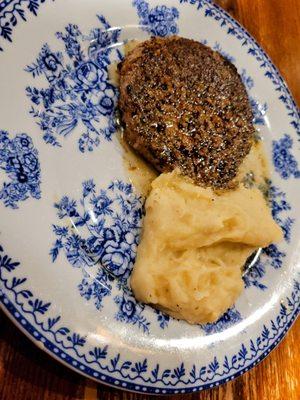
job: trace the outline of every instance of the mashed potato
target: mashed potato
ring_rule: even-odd
[[[202,188],[195,185],[175,172],[162,174],[152,182],[152,189],[146,203],[146,215],[144,221],[143,231],[131,280],[132,289],[137,299],[160,308],[174,317],[186,320],[191,323],[200,323],[213,322],[233,304],[243,289],[241,269],[249,255],[256,249],[281,240],[282,236],[281,230],[273,220],[269,209],[260,191],[256,188],[247,189],[241,185],[236,190],[228,191],[217,194],[209,188]]]
[[[251,185],[258,187],[263,187],[265,184],[265,180],[270,176],[269,165],[266,156],[262,141],[258,141],[252,145],[251,151],[249,153],[245,158],[239,169],[239,172],[237,178],[238,182],[250,183],[250,187]]]

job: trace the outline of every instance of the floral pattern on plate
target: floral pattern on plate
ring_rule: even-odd
[[[37,199],[41,199],[41,192],[40,188],[41,178],[40,165],[38,157],[38,151],[34,146],[31,138],[26,133],[18,134],[11,140],[7,131],[0,131],[0,170],[4,171],[9,180],[4,182],[0,191],[0,200],[2,200],[5,206],[15,209],[19,208],[18,203],[26,200],[30,197]]]
[[[285,180],[291,177],[298,179],[300,178],[300,171],[298,167],[298,163],[291,151],[293,147],[293,141],[291,137],[286,133],[282,138],[273,141],[273,161],[275,168],[276,172]]]
[[[250,369],[266,356],[282,338],[299,312],[299,275],[291,262],[299,240],[299,207],[295,197],[298,192],[296,181],[298,168],[291,157],[299,163],[296,133],[300,134],[299,113],[288,90],[278,72],[264,52],[244,29],[212,2],[205,0],[175,0],[171,3],[129,0],[121,4],[115,0],[101,2],[91,1],[89,10],[84,9],[83,3],[75,0],[71,4],[61,1],[9,0],[0,4],[0,39],[5,51],[1,53],[0,71],[6,82],[2,126],[10,132],[28,132],[41,135],[56,147],[56,152],[39,140],[37,149],[42,169],[43,189],[40,201],[15,202],[20,208],[18,212],[11,212],[11,206],[2,207],[1,222],[5,224],[2,235],[0,250],[0,301],[3,308],[32,339],[67,364],[88,376],[115,386],[137,391],[160,394],[198,391],[224,383]],[[255,314],[264,306],[264,313],[256,314],[255,325],[239,331],[254,313],[242,304],[227,312],[221,319],[220,326],[188,327],[188,337],[185,324],[135,303],[122,278],[122,269],[118,263],[119,277],[106,271],[106,289],[94,280],[89,272],[104,273],[97,265],[83,269],[77,265],[79,255],[84,258],[84,253],[72,236],[68,216],[58,218],[59,208],[53,208],[53,203],[59,204],[65,194],[77,204],[67,212],[74,212],[84,219],[85,215],[81,191],[78,195],[78,184],[93,176],[96,197],[110,180],[124,179],[123,175],[107,176],[103,173],[107,158],[106,150],[113,159],[114,144],[103,132],[109,125],[109,114],[100,116],[103,126],[94,119],[93,82],[101,82],[102,74],[107,74],[107,66],[95,69],[98,59],[83,59],[76,65],[76,52],[79,47],[86,54],[86,39],[110,44],[110,38],[101,35],[106,25],[118,26],[124,21],[147,24],[146,31],[154,34],[194,32],[218,44],[220,49],[231,58],[233,50],[242,75],[245,68],[245,82],[250,94],[260,105],[257,123],[261,125],[262,134],[269,134],[279,146],[274,163],[273,185],[282,195],[273,195],[279,207],[274,216],[284,225],[285,240],[280,246],[268,248],[261,260],[270,260],[252,279],[266,288],[251,284],[245,295],[251,299]],[[40,260],[36,251],[31,258],[40,262],[40,272],[45,268],[48,279],[45,285],[36,279],[36,268],[26,259],[22,241],[10,241],[11,231],[17,237],[22,228],[23,215],[36,217],[36,203],[43,212],[43,228],[50,232],[49,226],[54,222],[58,230],[53,227],[55,239],[62,242],[54,263],[48,253],[50,242],[43,243],[45,251]],[[67,190],[62,181],[50,192],[49,158],[57,160],[64,178],[63,160],[73,156],[78,164],[68,179]],[[33,107],[31,115],[21,115],[16,122],[9,112],[16,114],[15,102],[11,94],[16,89],[22,91],[24,99],[19,98],[22,109],[28,110],[28,97]],[[93,321],[104,330],[113,329],[118,341],[112,342],[101,336],[103,343],[93,341],[90,333],[99,335]],[[74,98],[69,97],[64,101],[59,83],[80,87]],[[78,226],[79,239],[84,241],[92,235],[87,231],[88,222]],[[122,339],[122,332],[127,332],[133,346],[117,345]],[[108,252],[109,261],[119,260],[120,254],[114,254],[113,245]],[[31,236],[33,250],[42,237],[35,234],[33,229]],[[29,11],[32,4],[43,5],[44,13]],[[112,305],[108,320],[103,325],[102,314]],[[74,22],[81,23],[83,13],[87,35]],[[47,125],[40,115],[34,117],[35,113],[49,113]],[[11,181],[4,169],[0,175],[7,184]],[[182,337],[188,346],[193,340],[191,352],[182,346]],[[109,58],[120,59],[122,55],[111,51]],[[40,30],[45,35],[43,41],[33,33]],[[98,27],[95,31],[95,15],[100,13]],[[278,131],[271,131],[265,115]],[[56,17],[61,11],[64,19],[63,25]],[[60,81],[62,70],[66,70],[68,77]],[[228,329],[232,334],[222,338],[222,331]],[[79,142],[75,147],[69,145],[71,138]],[[97,148],[97,152],[81,157],[82,152],[87,153]],[[43,70],[39,73],[35,68],[40,61]],[[9,63],[8,54],[16,59],[16,63]],[[32,95],[27,90],[27,100],[24,91],[26,86],[32,89]],[[68,261],[67,268],[59,268],[64,260]],[[268,307],[269,298],[275,299],[276,303]],[[143,340],[143,352],[139,348],[139,338]],[[178,345],[170,351],[173,338]],[[285,273],[285,285],[278,284]],[[277,109],[281,109],[280,122],[276,115]],[[287,134],[291,140],[279,141]],[[85,319],[85,311],[90,312],[90,319]],[[21,69],[29,63],[28,73]],[[88,98],[80,97],[86,90]],[[9,65],[20,69],[19,74]],[[263,97],[265,87],[268,98]],[[96,100],[97,108],[100,101],[99,96]],[[284,174],[283,162],[288,172]],[[69,302],[72,295],[76,302]],[[55,31],[61,31],[55,38]],[[113,139],[113,132],[107,135]],[[104,43],[103,54],[107,50]]]
[[[36,60],[25,68],[25,71],[31,74],[33,78],[44,76],[48,85],[45,89],[34,86],[26,87],[26,93],[32,104],[30,112],[40,128],[45,142],[55,146],[62,146],[62,140],[68,137],[77,127],[80,131],[80,137],[78,141],[78,147],[81,152],[92,151],[99,145],[101,140],[110,141],[115,130],[114,113],[117,96],[117,89],[108,80],[108,67],[111,62],[112,55],[118,60],[122,60],[120,52],[109,46],[117,41],[119,36],[119,30],[108,31],[112,27],[101,14],[98,18],[101,26],[90,31],[89,35],[84,36],[77,25],[70,24],[65,28],[65,32],[57,32],[56,37],[63,42],[65,49],[64,55],[61,51],[52,51],[48,43],[43,46]],[[88,56],[89,44],[93,40],[97,41],[99,48],[104,50],[100,51],[97,57],[92,60]]]
[[[179,29],[178,28],[177,21],[179,17],[179,10],[175,7],[168,7],[165,5],[158,5],[150,9],[149,2],[142,0],[134,0],[132,4],[137,10],[138,15],[140,19],[139,23],[143,26],[145,30],[155,36],[165,37],[165,36],[178,34]]]

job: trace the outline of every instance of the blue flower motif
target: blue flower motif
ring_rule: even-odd
[[[133,318],[135,316],[136,312],[136,306],[135,302],[123,296],[119,304],[120,312],[123,316],[125,318],[129,320]]]
[[[62,52],[52,51],[47,43],[43,46],[35,62],[25,68],[34,78],[40,75],[44,75],[49,83],[47,88],[26,87],[26,93],[33,105],[30,111],[40,128],[45,142],[55,146],[62,146],[61,138],[69,136],[77,127],[82,131],[78,141],[78,147],[81,152],[92,151],[100,144],[101,137],[105,140],[110,140],[115,131],[114,116],[114,110],[117,97],[117,90],[108,80],[108,68],[111,52],[120,60],[122,55],[116,50],[108,46],[112,40],[117,41],[120,33],[118,29],[112,34],[101,34],[98,28],[92,30],[88,36],[84,36],[77,25],[70,24],[65,28],[65,32],[58,32],[55,36],[65,44],[65,58]],[[98,46],[102,46],[101,57],[96,56],[92,59],[88,58],[87,50],[81,45],[84,40],[89,40],[99,39]],[[98,16],[102,28],[108,30],[110,26],[103,16]]]
[[[81,296],[87,300],[90,300],[93,294],[93,284],[90,283],[88,279],[84,278],[78,286],[79,291]]]
[[[136,7],[140,20],[140,24],[145,27],[143,28],[152,34],[158,36],[164,37],[169,35],[173,35],[178,33],[178,28],[176,20],[179,18],[179,13],[176,7],[168,7],[164,5],[154,7],[150,10],[149,5],[146,1],[142,0],[134,0],[132,5]]]
[[[88,61],[84,63],[79,64],[81,65],[76,69],[75,74],[77,79],[77,83],[79,87],[78,89],[85,90],[87,90],[95,88],[103,78],[104,74],[104,71],[99,69],[92,61]]]
[[[283,262],[283,258],[284,258],[286,254],[284,252],[280,251],[277,245],[272,244],[269,246],[264,250],[266,255],[271,258],[271,266],[276,269],[278,269],[282,267]]]
[[[53,229],[56,239],[50,251],[51,258],[54,263],[62,249],[68,262],[74,267],[81,269],[84,276],[78,287],[81,296],[88,300],[92,300],[97,309],[101,308],[105,297],[110,296],[111,292],[111,282],[116,276],[119,280],[119,291],[126,291],[127,295],[123,297],[117,319],[129,323],[137,324],[147,332],[148,323],[145,318],[141,315],[143,308],[137,306],[137,314],[130,316],[128,311],[133,300],[128,290],[124,286],[131,272],[134,263],[141,226],[142,210],[142,199],[135,194],[131,185],[118,180],[113,182],[105,189],[97,190],[93,180],[87,180],[82,183],[82,197],[79,202],[67,196],[63,196],[59,202],[54,204],[59,219],[67,223],[67,226],[53,225]],[[68,227],[68,220],[72,219],[72,225],[76,227],[82,227],[82,230],[75,231]],[[89,274],[90,269],[94,270],[93,274]]]
[[[12,43],[12,38],[13,30],[17,25],[21,21],[27,21],[28,19],[27,13],[31,13],[31,16],[37,16],[40,6],[46,2],[46,0],[19,0],[15,1],[12,0],[0,1],[0,44],[2,39]],[[0,45],[0,53],[5,49]]]
[[[205,332],[207,334],[211,334],[219,332],[221,332],[234,325],[238,322],[242,320],[241,315],[238,310],[237,310],[233,307],[225,312],[216,322],[203,325],[201,325],[201,327]]]
[[[147,320],[143,315],[143,312],[145,307],[142,303],[137,303],[134,297],[131,292],[128,288],[124,288],[122,294],[114,297],[115,304],[118,306],[118,310],[115,316],[116,320],[119,321],[124,322],[128,324],[136,325],[145,332],[149,334],[149,328],[150,324]]]
[[[14,141],[15,147],[18,151],[25,151],[26,149],[31,150],[33,149],[33,144],[31,139],[27,134],[23,133],[18,135],[17,135]]]
[[[248,75],[246,70],[243,68],[240,74],[242,80],[244,84],[248,91],[250,91],[254,86],[254,80]]]
[[[106,195],[105,191],[101,191],[99,196],[93,196],[89,202],[93,205],[93,209],[96,216],[105,215],[111,215],[113,211],[111,207],[110,206],[112,205],[113,201]]]
[[[9,139],[8,131],[0,131],[0,170],[4,171],[11,182],[4,182],[2,187],[0,190],[0,198],[6,207],[18,208],[17,202],[27,200],[30,196],[36,199],[40,199],[41,195],[40,186],[40,166],[38,158],[38,151],[34,148],[32,140],[27,134],[23,133],[18,135],[13,139]]]
[[[284,302],[287,306],[282,305],[279,313],[263,328],[262,332],[250,341],[243,343],[239,351],[234,354],[226,354],[224,358],[215,357],[214,361],[198,368],[194,366],[191,370],[187,370],[186,375],[190,374],[191,379],[187,382],[200,385],[203,389],[203,382],[215,383],[216,374],[218,382],[224,381],[229,375],[236,376],[240,373],[237,369],[253,366],[258,358],[273,347],[283,335],[293,320],[299,303],[299,283],[295,282],[293,290],[288,298]],[[297,111],[293,104],[291,99],[277,73],[261,51],[240,27],[209,2],[193,0],[180,0],[180,3],[188,2],[204,12],[207,17],[215,19],[229,34],[234,36],[244,45],[248,45],[248,53],[260,62],[264,61],[262,65],[266,76],[270,79],[279,94],[279,98],[288,111],[291,118],[291,125],[295,128],[299,128]],[[85,343],[78,334],[65,334],[70,331],[67,327],[57,326],[57,321],[61,321],[61,317],[54,318],[49,311],[49,302],[44,307],[43,316],[41,311],[42,307],[32,307],[31,315],[41,323],[41,329],[47,335],[51,334],[54,339],[53,344],[62,344],[61,339],[64,334],[68,341],[67,347],[76,351],[79,342]],[[13,27],[19,21],[28,13],[36,15],[39,6],[45,0],[35,0],[28,2],[22,1],[20,7],[10,10],[6,9],[1,24],[3,37],[6,41],[11,40]],[[142,377],[135,372],[143,370],[135,366],[131,369],[134,371],[129,380],[133,381],[140,385],[141,379],[170,386],[180,383],[180,379],[176,373],[174,379],[170,377],[170,372],[173,366],[167,366],[168,370],[158,364],[154,371],[146,367]],[[112,354],[108,356],[105,347],[103,351],[97,347],[99,358],[107,358],[105,365],[115,374],[119,374],[120,367],[131,365],[137,360],[129,360],[121,354]],[[23,300],[19,285],[16,289],[12,283],[17,278],[13,275],[10,279],[10,285],[6,289],[17,297],[21,297],[22,310],[28,312],[28,300]],[[91,353],[90,349],[84,347],[82,354],[91,366],[95,363],[95,357],[89,358]],[[56,139],[45,133],[44,138],[47,143],[53,144]],[[45,319],[47,314],[49,326],[41,320],[41,316]],[[148,359],[135,364],[139,366],[147,363]],[[184,367],[180,365],[173,371],[179,371]],[[16,263],[11,262],[11,271],[13,271]],[[140,389],[147,390],[147,386],[141,385]],[[1,277],[1,282],[6,283],[6,278]],[[78,337],[79,339],[69,340],[70,337]],[[30,298],[31,304],[37,303]],[[173,388],[166,390],[174,393]],[[2,256],[6,259],[11,259],[6,255]],[[5,271],[2,267],[0,275]],[[22,315],[18,318],[21,322]],[[3,250],[0,245],[0,252]],[[10,263],[6,266],[10,268]],[[237,368],[237,359],[239,364]]]
[[[289,216],[285,216],[286,212],[290,211],[291,207],[286,198],[286,194],[274,186],[272,184],[269,189],[269,194],[271,199],[271,203],[272,215],[274,219],[281,227],[283,231],[284,235],[284,239],[289,243],[291,235],[291,230],[294,220]]]
[[[112,280],[104,271],[100,269],[97,274],[96,278],[91,278],[85,271],[84,278],[78,286],[79,291],[82,297],[83,297],[87,300],[93,299],[96,307],[99,310],[103,308],[103,302],[105,297],[110,295],[112,290],[111,281]]]
[[[131,270],[131,266],[134,262],[137,246],[137,240],[133,233],[129,232],[121,232],[121,234],[105,241],[105,243],[103,247],[104,249],[100,260],[101,264],[116,276],[124,276],[129,274]]]
[[[154,310],[157,316],[157,320],[161,329],[163,329],[167,328],[170,320],[170,316],[166,314],[159,310],[156,309]]]
[[[39,162],[36,156],[31,152],[32,153],[28,153],[24,154],[24,161],[23,168],[25,173],[31,173],[38,170],[37,169],[39,164]]]
[[[72,199],[68,199],[70,198],[68,196],[64,196],[59,203],[55,203],[54,206],[57,210],[58,208],[58,215],[60,219],[61,219],[67,216],[71,218],[73,217],[77,217],[79,215],[76,209],[76,201]]]
[[[268,266],[277,269],[282,267],[286,253],[280,250],[279,245],[272,244],[268,247],[262,250],[262,254],[254,266],[247,272],[243,278],[246,287],[253,286],[261,290],[267,289],[267,286],[262,281],[262,280],[266,273]],[[273,218],[279,225],[282,229],[286,243],[290,242],[291,230],[294,221],[287,213],[292,209],[286,198],[286,194],[269,182],[267,182],[269,188],[268,193],[269,191],[270,204]]]
[[[266,267],[267,263],[262,261],[261,257],[256,264],[253,266],[251,268],[246,274],[243,278],[244,284],[246,288],[253,286],[261,290],[263,290],[267,289],[267,287],[264,283],[260,282],[266,273]]]
[[[62,237],[67,236],[68,232],[69,232],[68,228],[64,227],[56,226],[58,225],[53,225],[53,230],[56,235],[56,236],[60,236]]]
[[[64,248],[67,260],[69,261],[72,266],[76,267],[89,266],[93,266],[96,262],[94,258],[90,255],[89,250],[86,245],[86,240],[82,238],[77,234],[72,233],[64,239]]]
[[[94,193],[95,191],[95,185],[93,181],[94,180],[90,180],[83,182],[83,197],[87,197],[90,193]]]
[[[86,363],[92,367],[95,362],[101,362],[102,369],[107,369],[112,373],[117,373],[117,379],[121,370],[132,373],[129,377],[130,381],[140,385],[141,380],[154,384],[158,383],[175,387],[178,383],[182,384],[184,377],[188,379],[185,384],[195,384],[195,382],[212,382],[216,375],[224,380],[229,379],[231,373],[238,375],[243,367],[248,368],[254,365],[258,358],[274,347],[282,337],[297,315],[300,297],[300,283],[294,280],[288,296],[284,300],[273,318],[264,324],[259,334],[242,343],[234,352],[227,352],[221,357],[215,356],[205,365],[187,367],[184,363],[162,366],[156,363],[150,369],[151,361],[147,358],[129,359],[118,352],[114,353],[110,351],[108,346],[90,348],[87,337],[73,331],[65,324],[60,315],[54,314],[51,303],[37,298],[28,288],[26,278],[21,278],[14,272],[23,266],[10,257],[0,245],[0,280],[5,290],[12,295],[20,305],[22,312],[14,313],[20,323],[24,318],[24,313],[30,315],[40,327],[42,336],[54,338],[52,344],[62,346],[66,350],[79,353],[77,348],[81,348],[80,356],[84,358]],[[118,296],[114,299],[118,309],[116,317],[119,321],[136,325],[148,333],[150,324],[142,315],[144,307],[135,302],[132,298],[129,289],[125,289],[122,295]],[[104,298],[101,291],[111,291],[110,281],[102,280],[101,274],[95,283],[92,287],[89,274],[84,274],[84,278],[79,285],[81,295],[88,300],[93,299],[98,302],[98,309],[102,308]],[[224,318],[225,324],[236,319],[229,311]],[[28,332],[32,332],[34,327],[29,323]]]
[[[298,179],[300,178],[300,171],[298,167],[298,164],[295,158],[291,153],[291,150],[293,146],[293,140],[289,135],[285,134],[282,138],[277,141],[273,140],[273,162],[276,170],[283,179],[288,179],[291,177]]]
[[[61,32],[57,32],[56,37],[60,39],[62,39],[65,44],[65,48],[67,53],[70,58],[70,59],[74,59],[77,61],[81,61],[83,58],[83,53],[81,49],[80,43],[77,41],[81,38],[81,33],[78,26],[74,24],[70,24],[64,29],[66,30],[66,34],[65,34]]]
[[[147,2],[146,1],[142,1],[136,0],[138,1],[134,1],[133,4],[137,9],[138,14],[140,18],[147,19],[149,14],[149,6]]]
[[[265,125],[265,116],[268,109],[268,106],[266,102],[262,104],[258,102],[258,101],[251,97],[250,98],[250,104],[252,108],[253,116],[253,124],[256,125]]]

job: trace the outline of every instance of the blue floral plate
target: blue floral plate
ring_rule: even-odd
[[[51,355],[73,369],[98,381],[129,390],[151,393],[180,393],[196,391],[222,384],[244,373],[264,358],[281,340],[299,312],[300,288],[299,277],[300,188],[299,113],[284,82],[268,57],[247,32],[221,9],[207,0],[133,0],[119,1],[7,0],[0,2],[0,234],[0,302],[3,309],[24,333]],[[143,199],[136,193],[128,180],[123,164],[121,147],[115,133],[114,110],[119,89],[108,78],[109,65],[123,58],[121,43],[132,35],[132,27],[139,25],[139,36],[178,34],[201,41],[222,53],[236,65],[248,90],[254,113],[254,123],[262,135],[272,168],[271,188],[273,215],[284,231],[284,241],[265,249],[253,268],[244,276],[245,290],[234,306],[215,323],[197,327],[178,321],[135,301],[127,282],[134,262],[141,225]]]

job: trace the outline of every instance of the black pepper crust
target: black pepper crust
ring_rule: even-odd
[[[255,130],[252,124],[253,116],[245,88],[235,67],[221,55],[201,43],[187,39],[174,36],[167,38],[152,38],[142,43],[129,53],[123,62],[118,66],[120,74],[120,90],[119,107],[124,128],[124,136],[128,143],[160,172],[167,172],[179,167],[182,173],[192,178],[196,184],[218,188],[231,188],[239,166],[250,150]]]

